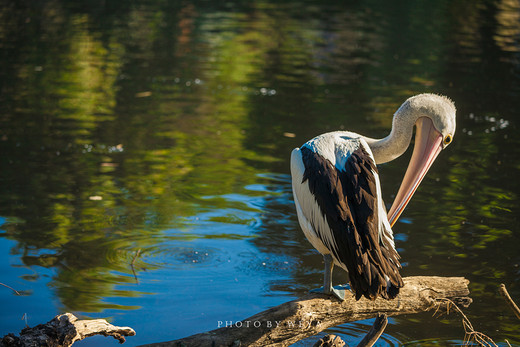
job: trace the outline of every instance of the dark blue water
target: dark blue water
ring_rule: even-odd
[[[0,285],[0,335],[50,320],[56,313],[71,312],[82,318],[106,318],[114,324],[133,327],[138,335],[127,340],[130,345],[170,340],[217,328],[220,322],[236,321],[300,296],[322,283],[322,260],[300,231],[292,198],[289,171],[290,151],[315,135],[337,129],[352,130],[375,138],[388,134],[393,113],[407,97],[421,92],[448,94],[457,106],[457,130],[453,143],[438,158],[394,230],[403,265],[402,275],[464,276],[469,279],[473,303],[465,312],[477,330],[487,334],[499,345],[520,345],[519,324],[496,290],[502,282],[520,302],[519,151],[518,129],[520,101],[520,5],[518,1],[448,2],[400,2],[368,1],[340,4],[333,2],[196,2],[135,1],[130,3],[45,1],[37,3],[5,3],[0,14],[0,281],[22,293],[21,297]],[[460,344],[464,337],[461,319],[454,314],[439,318],[428,313],[392,317],[379,345],[449,346]],[[390,203],[398,188],[410,156],[410,150],[402,158],[379,167],[384,198]],[[337,326],[323,333],[336,333],[350,344],[357,344],[373,322],[369,320]],[[117,345],[117,341],[97,336],[80,343],[88,346]],[[344,274],[336,270],[334,282],[345,281]],[[317,336],[296,345],[313,345]]]

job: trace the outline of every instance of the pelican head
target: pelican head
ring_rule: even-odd
[[[390,225],[393,226],[398,218],[401,214],[429,169],[440,152],[452,142],[456,126],[455,116],[456,110],[454,103],[446,97],[433,94],[420,94],[407,99],[396,112],[394,116],[394,127],[398,124],[413,124],[416,128],[415,142],[412,156],[399,190],[388,214]]]

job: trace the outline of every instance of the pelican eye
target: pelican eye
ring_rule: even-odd
[[[452,136],[451,135],[447,135],[444,139],[444,145],[446,145],[450,144],[452,140]]]

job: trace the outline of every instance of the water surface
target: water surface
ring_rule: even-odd
[[[457,106],[457,131],[452,145],[440,155],[394,230],[403,263],[403,275],[463,276],[469,279],[473,304],[465,311],[476,329],[490,335],[499,345],[520,345],[519,324],[496,290],[504,282],[515,299],[520,300],[519,157],[520,61],[520,3],[516,1],[357,2],[353,3],[294,1],[169,2],[165,1],[101,2],[56,0],[36,3],[5,3],[0,12],[0,254],[1,282],[21,291],[21,297],[0,286],[1,335],[44,322],[61,312],[72,312],[80,317],[109,319],[113,324],[133,327],[138,335],[127,340],[129,345],[169,340],[216,328],[221,321],[236,321],[302,295],[322,282],[322,259],[300,232],[291,195],[289,164],[290,151],[317,134],[343,128],[378,138],[388,134],[393,113],[407,97],[424,91],[449,95]],[[426,313],[391,318],[380,345],[459,345],[464,335],[459,316],[436,318]],[[402,158],[379,167],[385,200],[391,203],[410,157],[410,150]],[[368,319],[327,330],[356,345],[373,322]],[[85,340],[82,345],[117,345],[116,341],[100,337]],[[344,274],[337,270],[334,281],[344,281]],[[297,345],[312,345],[316,336]]]

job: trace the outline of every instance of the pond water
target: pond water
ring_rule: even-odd
[[[0,9],[0,282],[18,290],[22,296],[0,285],[0,336],[45,322],[58,313],[71,312],[80,317],[105,318],[117,325],[134,327],[138,335],[127,340],[128,346],[170,340],[217,328],[219,321],[236,321],[305,294],[322,282],[322,258],[305,239],[297,221],[290,185],[289,160],[291,150],[317,134],[342,128],[380,138],[388,133],[393,113],[407,97],[424,91],[448,95],[457,105],[457,131],[452,145],[439,156],[394,230],[403,265],[402,275],[464,276],[469,279],[473,303],[465,312],[477,330],[489,335],[501,346],[520,345],[520,325],[497,291],[501,282],[520,303],[520,139],[517,134],[520,118],[520,1],[360,1],[356,2],[268,1],[74,1],[55,0],[35,2],[5,2]],[[379,346],[448,346],[460,344],[464,336],[460,317],[454,314],[438,318],[428,313],[391,318]],[[411,154],[409,150],[403,157],[379,167],[385,201],[392,202]],[[371,324],[371,320],[337,326],[320,334],[336,333],[350,344],[357,344]],[[116,346],[116,340],[97,336],[77,344],[85,346]],[[317,336],[296,344],[312,346]],[[334,282],[344,281],[344,274],[337,270]]]

